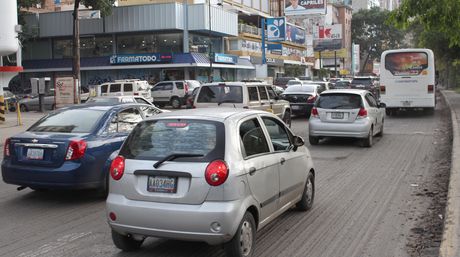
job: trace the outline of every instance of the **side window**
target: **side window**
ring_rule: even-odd
[[[180,90],[184,89],[184,85],[183,82],[177,82],[175,83],[178,90],[179,88]]]
[[[152,91],[160,91],[164,90],[164,85],[162,84],[158,84],[154,87],[153,87]]]
[[[248,87],[249,101],[259,101],[259,95],[256,87]]]
[[[272,144],[275,151],[288,151],[290,148],[291,143],[290,142],[290,138],[286,130],[285,126],[278,121],[274,119],[267,117],[263,117],[265,118],[262,118],[271,139]]]
[[[165,83],[164,85],[164,89],[162,90],[168,91],[169,90],[173,90],[173,84],[171,83]]]
[[[137,98],[136,96],[135,101],[138,103],[150,105],[152,104],[142,98]]]
[[[153,116],[162,112],[158,109],[150,106],[141,106],[140,108],[142,111],[146,119],[147,118]]]
[[[117,118],[118,116],[117,123],[117,132],[126,132],[128,133],[136,126],[138,122],[142,121],[142,117],[139,110],[136,108],[130,108],[122,111],[118,113]]]
[[[318,90],[317,88],[318,94],[319,94],[326,90],[325,85],[322,85],[318,86]]]
[[[274,100],[274,99],[276,96],[276,94],[272,86],[268,86],[266,87],[269,95],[269,98]]]
[[[124,84],[123,89],[124,92],[132,92],[133,90],[133,84]]]
[[[101,85],[101,93],[107,93],[108,85],[109,84],[104,84],[106,85]]]
[[[110,91],[110,93],[116,92],[120,92],[121,90],[121,84],[111,84],[109,89]]]
[[[268,100],[267,90],[266,90],[265,86],[258,86],[258,87],[260,94],[260,99],[263,100]]]
[[[262,129],[257,119],[256,118],[243,122],[240,126],[239,131],[240,135],[240,139],[242,143],[242,148],[243,156],[248,157],[259,154],[269,152],[268,144]]]
[[[365,99],[366,97],[366,100],[371,107],[377,107],[377,103],[373,96],[370,94],[366,94]]]

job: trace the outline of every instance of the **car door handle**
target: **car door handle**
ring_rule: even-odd
[[[249,170],[249,175],[251,175],[251,176],[255,174],[256,170],[256,168],[255,167],[251,167]]]
[[[280,159],[280,164],[283,165],[284,164],[286,160],[283,158]]]

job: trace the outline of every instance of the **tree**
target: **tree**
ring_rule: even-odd
[[[404,47],[404,32],[391,24],[387,24],[386,21],[390,16],[390,12],[386,10],[381,10],[377,7],[367,10],[361,10],[354,14],[353,13],[351,30],[352,36],[352,41],[356,44],[360,45],[361,60],[365,58],[365,62],[361,67],[365,67],[368,59],[374,60],[380,58],[381,53],[385,50]]]

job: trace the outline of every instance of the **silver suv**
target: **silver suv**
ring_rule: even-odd
[[[154,100],[154,104],[160,107],[167,105],[171,105],[173,108],[178,109],[182,107],[185,104],[190,94],[191,95],[193,90],[201,86],[201,82],[194,80],[183,80],[181,81],[165,81],[155,84],[151,90]]]
[[[291,124],[291,108],[289,102],[281,99],[275,92],[273,86],[262,82],[223,82],[221,83],[212,83],[203,85],[199,90],[195,98],[194,105],[195,108],[211,107],[225,107],[242,108],[267,111],[273,113],[283,120],[290,128]]]
[[[302,138],[295,136],[285,124],[273,114],[267,112],[232,108],[201,109],[186,110],[162,114],[138,124],[124,143],[118,155],[112,162],[110,170],[111,177],[107,205],[108,222],[112,230],[112,238],[115,245],[126,252],[139,248],[147,236],[193,241],[202,241],[212,245],[223,244],[229,256],[252,256],[255,246],[256,233],[294,205],[301,211],[307,211],[312,207],[315,189],[314,179],[315,173],[311,156]]]

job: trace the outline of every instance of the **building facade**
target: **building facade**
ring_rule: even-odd
[[[352,2],[353,12],[356,12],[362,9],[370,9],[374,7],[380,7],[380,0],[353,0]]]

